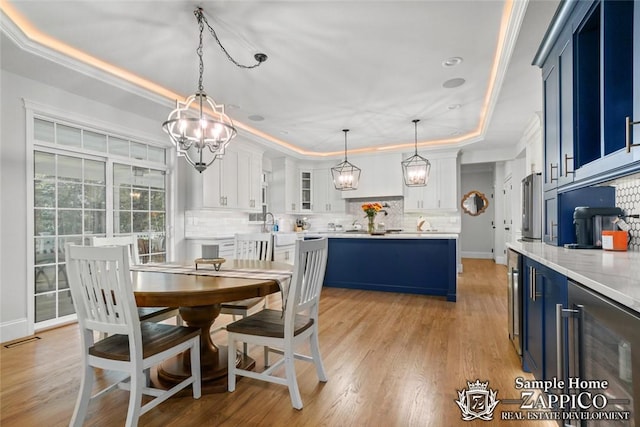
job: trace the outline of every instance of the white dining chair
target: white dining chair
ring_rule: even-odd
[[[284,308],[284,312],[280,310],[266,309],[227,325],[228,339],[228,348],[235,348],[237,342],[241,342],[264,346],[265,368],[261,373],[237,368],[234,359],[228,358],[228,391],[233,392],[236,386],[236,376],[243,376],[288,386],[292,406],[296,409],[302,409],[303,405],[297,382],[294,361],[296,359],[314,363],[317,375],[321,382],[327,382],[327,378],[320,353],[318,337],[318,314],[319,300],[326,268],[328,243],[326,238],[296,241],[293,275]],[[296,348],[305,342],[310,345],[311,355],[296,353]],[[269,352],[277,353],[283,356],[274,365],[269,366]],[[284,364],[284,377],[273,374]]]
[[[234,259],[241,259],[271,261],[273,253],[273,236],[269,233],[246,233],[244,234],[235,234],[234,245]],[[222,303],[220,313],[232,316],[233,321],[237,320],[237,316],[243,318],[267,306],[265,297],[256,297],[247,299]],[[243,354],[246,356],[248,352],[248,347],[245,343],[243,346]],[[226,328],[223,326],[214,330],[213,332]]]
[[[130,396],[125,426],[137,426],[139,417],[191,384],[193,397],[197,400],[201,395],[200,352],[200,328],[195,328],[148,322],[140,322],[133,292],[126,246],[93,247],[89,246],[75,246],[68,242],[66,246],[66,265],[69,284],[80,328],[83,366],[80,389],[70,424],[72,426],[81,426],[86,416],[90,401],[117,387],[129,390]],[[169,390],[147,387],[145,372],[167,359],[182,353],[190,349],[191,375]],[[121,379],[92,396],[94,381],[93,368],[118,371],[124,374]],[[94,331],[110,335],[94,344]],[[151,400],[142,400],[143,395],[154,396]]]
[[[123,235],[125,236],[103,237],[93,237],[91,241],[93,246],[101,246],[124,245],[128,247],[129,261],[130,265],[137,265],[141,264],[139,254],[138,243],[138,239],[136,235]],[[141,321],[160,322],[176,317],[176,325],[182,325],[182,319],[179,314],[179,309],[176,307],[141,307],[137,309]]]

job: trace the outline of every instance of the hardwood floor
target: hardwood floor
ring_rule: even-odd
[[[520,392],[514,388],[515,377],[531,378],[521,371],[519,360],[508,338],[506,268],[487,260],[463,259],[464,273],[458,276],[458,302],[452,303],[435,297],[330,288],[323,289],[320,307],[320,346],[329,381],[319,384],[313,365],[298,361],[296,367],[304,408],[301,412],[291,408],[287,387],[242,378],[234,393],[207,395],[198,400],[187,397],[170,399],[141,418],[140,426],[468,426],[473,425],[556,426],[552,422],[500,420],[501,412],[518,411],[518,404],[499,403],[494,412],[494,420],[465,422],[457,405],[458,390],[467,389],[467,381],[489,381],[489,388],[498,391],[497,399],[520,399]],[[76,324],[36,334],[39,339],[1,350],[1,426],[67,426],[74,407],[80,377],[79,336]],[[94,426],[124,425],[129,393],[117,390],[90,404],[86,425]],[[250,352],[261,368],[261,348],[251,348]],[[225,331],[214,334],[216,342],[226,340]],[[274,307],[279,299],[272,295],[269,306]],[[104,373],[96,372],[99,379],[108,380]]]

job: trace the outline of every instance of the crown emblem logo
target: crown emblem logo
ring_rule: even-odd
[[[461,411],[463,420],[468,421],[479,419],[488,421],[493,419],[493,411],[499,402],[496,398],[498,393],[488,387],[489,382],[482,382],[478,379],[474,382],[467,381],[467,389],[458,390],[458,400],[455,401]]]
[[[487,382],[481,383],[478,379],[474,382],[476,383],[468,382],[467,383],[469,392],[470,391],[486,391],[488,387],[489,382]]]

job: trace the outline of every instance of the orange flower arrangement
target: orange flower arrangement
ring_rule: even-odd
[[[377,203],[366,203],[361,206],[367,217],[371,218],[376,216],[377,213],[381,210],[382,210],[382,206],[381,204],[376,202]]]

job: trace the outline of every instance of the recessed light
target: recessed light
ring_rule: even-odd
[[[450,57],[442,62],[442,66],[445,67],[453,67],[459,65],[463,60],[463,58],[459,57]]]
[[[466,82],[465,79],[461,78],[454,78],[444,82],[442,86],[445,88],[453,88],[458,87],[462,85]]]
[[[248,119],[254,121],[263,121],[265,118],[263,116],[259,115],[252,115],[248,116]]]
[[[461,104],[452,104],[447,107],[450,110],[454,110],[459,109],[461,108]]]

